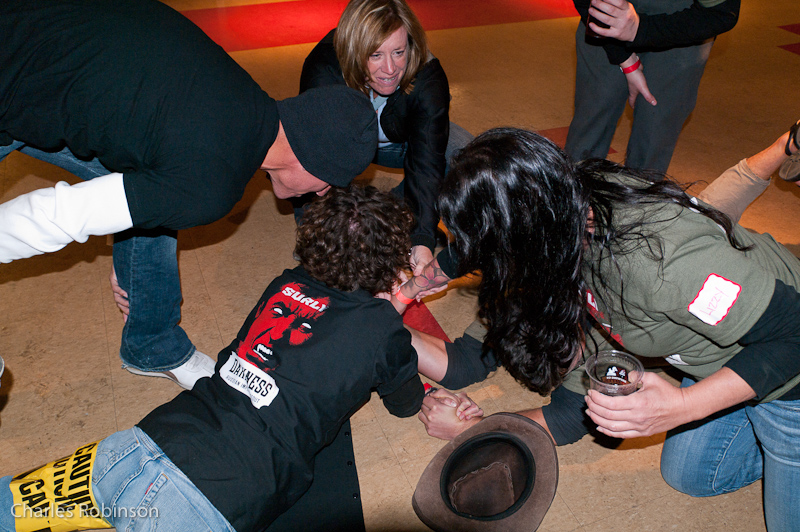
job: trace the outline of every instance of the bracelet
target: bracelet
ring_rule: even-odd
[[[395,295],[395,296],[402,304],[407,305],[411,304],[415,300],[413,298],[409,298],[403,294],[399,289]]]
[[[635,63],[629,66],[624,68],[620,67],[621,71],[626,75],[635,71],[641,66],[641,62],[638,58]]]

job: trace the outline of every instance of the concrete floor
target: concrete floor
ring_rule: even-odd
[[[110,292],[111,247],[99,236],[56,253],[0,266],[0,353],[7,363],[0,391],[0,473],[16,473],[69,453],[82,444],[132,426],[156,406],[178,394],[178,387],[166,379],[137,377],[120,368],[118,349],[123,322]],[[798,0],[772,0],[768,2],[744,2],[737,28],[718,38],[707,65],[696,108],[682,133],[669,172],[681,182],[709,182],[731,165],[767,146],[800,116],[800,55],[780,46],[800,43],[800,35],[779,27],[800,22]],[[561,134],[571,120],[575,58],[573,38],[577,17],[429,32],[430,46],[449,76],[452,96],[451,119],[476,134],[493,126],[512,125]],[[663,435],[622,442],[616,449],[602,445],[590,437],[559,449],[560,481],[555,500],[540,529],[547,532],[764,530],[760,483],[729,495],[699,500],[673,491],[660,477],[658,465]],[[244,197],[229,215],[213,224],[182,232],[179,241],[184,300],[182,325],[201,350],[211,354],[226,346],[269,280],[294,263],[292,257],[294,222],[288,203],[275,199],[262,171],[251,182]],[[376,399],[353,416],[352,425],[368,531],[428,531],[412,512],[411,497],[420,473],[444,442],[428,437],[417,418],[401,420],[391,417]],[[742,217],[742,226],[772,234],[796,253],[800,248],[799,212],[800,189],[778,181]],[[296,95],[302,61],[314,44],[231,53],[271,96],[280,99]],[[15,152],[0,163],[0,202],[62,180],[76,182],[74,176]],[[547,400],[523,390],[503,370],[467,391],[488,413],[536,407]],[[475,316],[475,296],[466,282],[425,302],[450,338],[458,337]],[[621,119],[610,158],[620,161],[630,129],[630,111]],[[249,3],[244,1],[173,0],[166,3],[184,9]],[[372,167],[362,177],[386,188],[402,176]]]

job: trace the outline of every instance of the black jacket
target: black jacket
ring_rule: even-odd
[[[725,0],[707,8],[700,1],[694,0],[689,7],[675,6],[679,10],[668,13],[646,13],[637,8],[640,19],[638,31],[633,41],[628,43],[612,39],[602,39],[597,43],[602,45],[611,64],[621,64],[635,52],[656,51],[670,49],[675,47],[696,45],[732,29],[738,21],[741,0]],[[583,21],[587,19],[590,0],[572,0]],[[632,2],[636,8],[636,1]]]
[[[435,207],[440,185],[445,173],[445,154],[449,133],[449,87],[446,75],[438,60],[434,58],[423,65],[413,82],[410,95],[398,90],[390,96],[381,115],[380,125],[389,140],[396,143],[407,143],[407,151],[404,163],[405,180],[404,187],[405,199],[415,216],[417,223],[411,235],[412,245],[424,245],[433,250],[439,217]],[[300,93],[314,87],[345,83],[333,45],[333,29],[314,48],[304,62],[300,83]]]

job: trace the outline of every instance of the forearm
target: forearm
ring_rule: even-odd
[[[556,443],[554,438],[550,430],[544,417],[543,412],[541,408],[536,409],[523,411],[517,413],[528,418],[540,425],[554,441]]]
[[[0,205],[0,262],[5,263],[39,254],[57,251],[73,241],[84,242],[92,235],[107,235],[131,228],[132,222],[125,193],[122,174],[111,174],[70,186],[64,182],[57,183],[55,187],[33,191]]]
[[[681,412],[677,412],[675,427],[694,421],[704,419],[713,414],[746,401],[755,397],[756,393],[742,378],[731,369],[723,367],[712,375],[689,387],[681,388],[684,406]]]
[[[448,367],[448,356],[446,350],[444,341],[431,335],[427,334],[406,326],[406,329],[411,333],[412,341],[412,345],[417,352],[419,373],[439,383],[445,377]]]
[[[400,287],[400,291],[405,298],[413,300],[422,292],[436,288],[448,283],[451,279],[444,273],[438,262],[438,259],[435,259],[425,267],[421,275],[413,277]]]
[[[411,209],[417,222],[411,233],[411,242],[412,246],[424,245],[434,252],[436,243],[436,233],[439,220],[438,213],[435,206],[439,188],[444,174],[444,158],[442,153],[440,164],[435,164],[433,168],[430,164],[415,170],[409,170],[409,161],[406,162],[404,185],[404,194],[406,203]],[[409,159],[411,152],[405,157]]]
[[[758,399],[762,399],[770,393],[788,382],[800,373],[800,325],[796,319],[797,311],[800,306],[800,294],[793,288],[780,281],[776,281],[773,295],[767,308],[757,322],[738,342],[745,347],[726,363],[726,367],[732,370],[750,385]]]
[[[640,19],[638,31],[631,45],[632,48],[669,47],[696,44],[732,29],[737,22],[740,4],[740,0],[728,0],[712,7],[704,7],[696,2],[689,8],[671,14],[640,14]]]

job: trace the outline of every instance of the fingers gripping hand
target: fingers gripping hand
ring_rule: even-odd
[[[410,261],[410,266],[415,276],[421,275],[425,267],[433,261],[433,254],[429,248],[422,245],[413,246],[411,250]]]
[[[598,431],[609,436],[619,438],[631,438],[647,436],[667,431],[686,422],[684,413],[688,411],[685,404],[682,389],[675,387],[657,375],[645,371],[642,380],[642,388],[631,395],[618,397],[606,396],[592,389],[586,397],[587,413],[593,422],[597,424]]]
[[[115,302],[123,315],[123,321],[126,322],[130,311],[130,307],[127,292],[122,289],[119,285],[115,270],[112,265],[112,270],[109,279]]]
[[[428,434],[434,437],[446,440],[450,440],[482,419],[474,418],[467,420],[459,419],[457,408],[458,398],[446,390],[439,390],[425,397],[418,417],[425,426]]]
[[[482,417],[484,413],[482,409],[475,403],[464,393],[459,393],[455,395],[460,401],[457,407],[457,414],[460,420],[468,420],[474,417]]]

